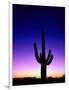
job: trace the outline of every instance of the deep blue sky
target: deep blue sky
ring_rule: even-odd
[[[51,49],[54,56],[54,61],[52,62],[54,62],[51,67],[56,68],[57,66],[56,72],[58,72],[60,68],[60,72],[61,70],[63,74],[64,72],[64,67],[65,51],[65,8],[63,7],[59,7],[37,6],[27,5],[23,5],[13,4],[13,71],[16,72],[17,68],[23,69],[24,68],[25,70],[25,67],[22,66],[21,68],[19,66],[17,63],[21,62],[22,64],[22,61],[25,65],[27,63],[24,61],[30,62],[34,61],[35,64],[35,60],[37,64],[35,65],[38,66],[38,64],[35,58],[34,52],[34,48],[33,45],[35,41],[36,43],[38,48],[38,52],[41,52],[41,30],[42,26],[44,29],[46,48],[46,54],[47,52],[46,56],[48,54],[48,50]],[[26,56],[27,57],[29,57],[27,58],[32,60],[27,60]],[[60,67],[59,69],[57,68]],[[32,68],[31,66],[30,68]],[[49,70],[50,72],[50,69]]]

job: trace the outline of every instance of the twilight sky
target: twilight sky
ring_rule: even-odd
[[[61,76],[61,74],[64,74],[65,56],[65,8],[63,7],[56,7],[40,6],[23,5],[16,4],[13,4],[13,77],[21,77],[32,76],[40,77],[41,66],[37,61],[35,57],[34,50],[34,42],[36,42],[38,50],[38,53],[40,53],[42,49],[41,45],[42,41],[41,40],[41,28],[44,27],[45,42],[46,52],[46,57],[47,57],[49,49],[51,49],[54,57],[52,63],[48,66],[47,67],[47,76],[51,75],[52,76]]]

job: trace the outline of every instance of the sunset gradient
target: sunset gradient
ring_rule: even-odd
[[[47,77],[51,76],[52,77],[60,77],[64,75],[65,73],[65,8],[63,7],[53,7],[43,6],[39,6],[23,5],[13,4],[13,78],[17,78],[30,77],[35,77],[40,78],[41,68],[41,66],[37,61],[35,57],[34,50],[34,42],[36,42],[37,43],[38,53],[40,53],[42,49],[41,42],[41,28],[44,27],[45,41],[46,53],[46,57],[47,57],[49,49],[51,49],[52,53],[54,57],[52,63],[48,66],[47,67]]]

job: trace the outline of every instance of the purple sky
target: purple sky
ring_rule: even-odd
[[[25,5],[15,5],[14,3],[13,8],[13,76],[14,78],[14,74],[26,75],[33,76],[40,76],[41,66],[37,61],[34,54],[34,42],[36,42],[38,50],[38,53],[40,53],[42,48],[41,45],[41,27],[43,26],[45,31],[45,33],[44,31],[45,36],[46,58],[49,50],[50,48],[52,51],[52,53],[54,57],[52,63],[48,66],[47,67],[47,75],[51,74],[53,75],[55,73],[64,74],[65,56],[65,8],[63,7],[48,7]]]

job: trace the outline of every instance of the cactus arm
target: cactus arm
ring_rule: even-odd
[[[37,48],[35,42],[34,45],[35,56],[38,62],[41,63],[40,61],[40,57],[39,59]]]
[[[42,53],[40,53],[40,62],[43,63],[43,60]]]
[[[50,49],[46,60],[50,60],[49,59],[51,55],[51,51]]]
[[[48,65],[52,62],[53,58],[53,55],[51,55],[49,59],[46,63]]]
[[[40,52],[40,57],[42,60],[42,54]]]

